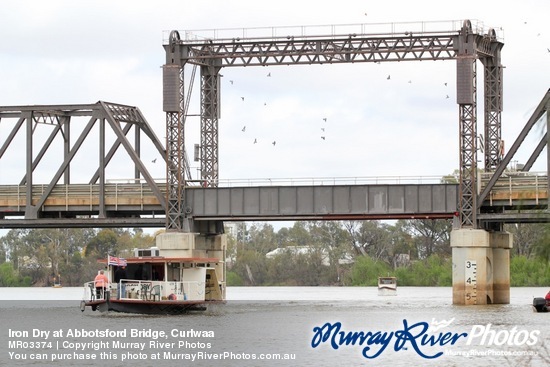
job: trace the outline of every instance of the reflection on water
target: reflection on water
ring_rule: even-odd
[[[81,288],[0,288],[0,321],[4,327],[0,339],[0,365],[49,365],[53,363],[25,360],[17,361],[9,358],[9,339],[6,330],[61,330],[65,333],[68,329],[89,330],[125,330],[135,329],[149,331],[195,330],[214,331],[214,338],[173,338],[169,336],[165,341],[196,343],[167,349],[175,353],[232,353],[242,359],[180,361],[168,360],[152,361],[149,355],[159,352],[161,357],[166,350],[149,347],[150,338],[126,338],[132,342],[145,342],[147,359],[120,362],[120,355],[137,350],[120,348],[108,350],[111,356],[116,355],[119,359],[107,361],[110,366],[169,366],[176,365],[203,366],[256,366],[260,365],[289,366],[388,366],[432,365],[437,366],[483,366],[492,365],[515,366],[545,366],[550,360],[548,341],[549,336],[550,314],[534,313],[530,305],[533,296],[544,296],[548,290],[543,288],[513,288],[509,305],[452,306],[452,288],[398,287],[398,296],[386,297],[378,296],[376,287],[229,287],[227,304],[211,307],[206,313],[180,316],[150,316],[123,314],[99,314],[88,309],[83,313],[78,309],[82,292]],[[481,346],[481,335],[468,346],[464,337],[452,345],[423,346],[421,350],[431,355],[441,352],[448,353],[432,360],[421,358],[410,343],[396,352],[393,341],[377,358],[369,360],[362,356],[364,345],[341,345],[336,351],[326,342],[313,349],[311,345],[315,327],[321,327],[326,323],[341,323],[343,332],[393,332],[404,329],[404,324],[430,323],[453,320],[450,325],[436,332],[471,333],[473,326],[487,327],[503,338],[511,333],[516,336],[516,342],[523,342],[522,337],[534,332],[537,340],[533,346],[523,345],[515,346],[513,339],[503,345],[488,345],[490,334]],[[270,361],[246,360],[241,357],[257,353],[288,353],[296,355],[295,361]],[[90,342],[95,338],[64,337],[57,339],[75,342]],[[78,364],[93,366],[105,364],[106,360],[86,360]],[[56,365],[74,365],[75,361],[59,361]],[[380,345],[372,344],[371,352],[379,349]],[[506,352],[524,355],[502,355]],[[72,352],[71,348],[65,348],[64,353]],[[470,352],[469,356],[456,354]],[[524,354],[539,353],[533,357]]]

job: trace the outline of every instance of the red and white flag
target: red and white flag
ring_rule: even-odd
[[[127,263],[125,259],[123,258],[114,257],[109,255],[108,258],[108,265],[123,266],[127,266]]]

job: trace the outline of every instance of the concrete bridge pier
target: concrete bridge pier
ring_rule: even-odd
[[[221,290],[225,299],[226,262],[225,264],[227,243],[227,234],[206,234],[183,232],[166,232],[156,236],[156,245],[159,249],[161,256],[168,257],[201,258],[211,258],[214,260],[209,266],[215,268],[216,279],[221,283]]]
[[[453,280],[453,304],[458,305],[506,304],[510,303],[510,250],[512,246],[512,235],[507,232],[490,232],[479,229],[456,229],[451,231],[451,239],[453,270],[452,274]]]

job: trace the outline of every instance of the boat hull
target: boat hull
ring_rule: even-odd
[[[379,287],[378,290],[378,295],[381,296],[396,296],[397,294],[397,290],[396,288],[386,287]]]
[[[129,313],[161,315],[175,315],[184,314],[192,312],[199,312],[207,310],[207,304],[203,302],[184,301],[180,302],[176,301],[161,301],[151,302],[145,301],[113,300],[101,300],[97,301],[81,302],[81,311],[84,311],[86,307],[90,307],[92,311]]]

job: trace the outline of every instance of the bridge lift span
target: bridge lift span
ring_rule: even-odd
[[[418,30],[396,30],[383,34],[370,34],[364,31],[309,36],[305,33],[251,37],[245,32],[242,36],[189,38],[190,32],[185,33],[186,38],[182,39],[178,31],[172,31],[165,47],[166,61],[164,68],[164,109],[166,113],[168,154],[176,165],[173,170],[168,170],[168,214],[167,229],[180,230],[188,228],[186,206],[183,202],[185,152],[182,136],[184,132],[186,94],[184,79],[186,65],[200,66],[201,148],[200,166],[201,180],[209,186],[216,186],[218,181],[218,128],[220,89],[220,70],[225,67],[410,61],[455,59],[457,67],[457,101],[459,113],[459,184],[458,227],[451,234],[451,245],[453,249],[453,304],[509,303],[510,276],[509,271],[509,251],[512,246],[512,238],[508,233],[502,232],[502,223],[488,221],[481,223],[478,219],[481,204],[477,190],[477,60],[481,60],[484,70],[484,160],[486,171],[504,171],[501,149],[502,76],[501,52],[503,45],[493,28],[486,31],[473,28],[470,20],[465,20],[459,29],[438,31]],[[496,175],[482,193],[486,197],[498,178]]]
[[[166,113],[168,154],[174,165],[168,171],[169,192],[167,225],[169,229],[181,230],[186,222],[186,204],[181,202],[185,185],[185,149],[182,138],[189,98],[184,82],[185,66],[200,67],[201,141],[200,169],[202,181],[209,186],[216,186],[218,179],[218,127],[220,92],[220,70],[225,67],[264,66],[311,64],[369,63],[433,60],[457,60],[457,102],[459,107],[460,161],[459,213],[461,227],[477,228],[478,202],[476,188],[477,154],[477,72],[476,61],[480,60],[484,68],[484,122],[485,170],[495,170],[500,164],[502,93],[502,75],[501,52],[503,45],[493,29],[485,30],[472,27],[472,21],[467,20],[462,22],[452,22],[447,29],[431,30],[430,23],[406,24],[393,24],[389,31],[368,33],[368,24],[357,28],[347,27],[345,33],[335,33],[337,26],[333,26],[330,34],[306,35],[307,27],[300,27],[296,33],[289,33],[271,28],[258,37],[249,36],[252,30],[231,30],[228,37],[219,37],[224,31],[213,31],[210,38],[185,31],[183,40],[179,31],[172,31],[165,45],[166,59],[163,76],[164,94],[163,108]]]

